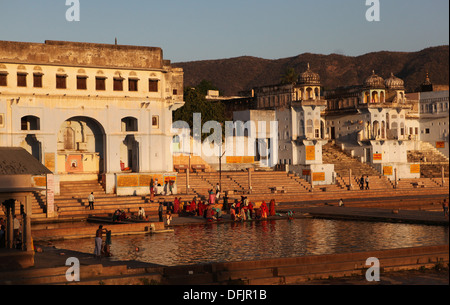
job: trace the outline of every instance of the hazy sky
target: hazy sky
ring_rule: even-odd
[[[80,22],[66,20],[66,11],[72,6],[66,6],[66,0],[0,0],[0,40],[43,42],[47,40],[62,40],[86,42],[114,43],[116,36],[119,44],[163,47],[165,58],[175,62],[236,57],[245,55],[273,59],[294,56],[306,52],[322,54],[337,53],[354,56],[381,50],[396,51],[417,51],[432,46],[449,45],[449,0],[380,0],[380,22],[370,22],[366,21],[366,11],[371,7],[366,5],[366,0],[228,0],[80,0]]]

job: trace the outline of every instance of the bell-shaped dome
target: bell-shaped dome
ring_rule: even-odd
[[[401,79],[393,75],[395,74],[391,73],[391,76],[387,79],[385,80],[385,84],[388,89],[392,89],[403,90],[404,88],[404,81]]]
[[[315,73],[314,72],[310,70],[310,66],[308,62],[307,69],[307,71],[303,72],[299,77],[299,84],[304,85],[320,85],[320,78],[319,74]]]
[[[372,75],[365,80],[364,85],[365,87],[370,88],[377,89],[381,89],[385,88],[385,86],[384,79],[381,77],[375,74],[375,71],[372,71]]]

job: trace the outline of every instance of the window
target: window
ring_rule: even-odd
[[[4,114],[2,113],[0,113],[0,128],[3,128],[4,126]]]
[[[104,77],[96,77],[96,90],[102,91],[106,90],[106,78]]]
[[[21,130],[40,130],[40,120],[38,117],[32,116],[26,116],[21,118]]]
[[[122,132],[127,132],[134,131],[132,132],[138,131],[138,122],[136,118],[130,117],[126,117],[121,120],[122,124],[122,129],[121,127]]]
[[[429,134],[430,133],[430,129],[428,128],[426,128],[425,131],[426,134]]]
[[[66,83],[67,75],[56,75],[56,88],[59,89],[65,89],[67,88]]]
[[[77,76],[77,89],[80,90],[86,90],[87,88],[87,76]]]
[[[152,128],[159,128],[159,116],[153,116],[152,119]]]
[[[7,77],[8,73],[6,72],[0,72],[0,86],[7,86]]]
[[[129,91],[138,91],[138,79],[129,79]]]
[[[149,79],[149,92],[158,92],[158,80]]]
[[[17,73],[17,86],[20,87],[26,87],[27,85],[27,73],[19,73],[21,72]]]
[[[33,87],[36,88],[42,88],[43,84],[42,85],[42,80],[43,74],[41,73],[34,73],[33,76]]]
[[[114,78],[113,81],[113,90],[116,91],[123,91],[123,78]]]
[[[177,95],[178,94],[177,89],[173,89],[173,95]]]

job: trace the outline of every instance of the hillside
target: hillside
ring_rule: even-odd
[[[288,68],[293,67],[299,74],[306,70],[307,63],[310,63],[311,69],[320,74],[324,88],[331,89],[341,86],[362,84],[365,78],[371,75],[372,70],[384,78],[388,78],[391,72],[405,81],[405,87],[408,92],[414,91],[424,80],[426,72],[429,71],[431,80],[434,84],[449,85],[449,46],[432,47],[416,52],[390,52],[386,51],[370,53],[355,57],[334,54],[324,55],[306,53],[293,57],[271,60],[247,56],[227,59],[211,60],[176,63],[172,65],[184,68],[185,78],[185,86],[194,86],[204,79],[210,81],[223,91],[224,95],[237,95],[239,91],[248,90],[255,87],[279,83],[280,77]]]

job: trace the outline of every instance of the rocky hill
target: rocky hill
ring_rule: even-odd
[[[289,68],[294,68],[298,74],[306,70],[307,63],[310,63],[311,69],[320,74],[324,88],[331,89],[341,86],[345,86],[362,84],[365,78],[371,75],[372,70],[384,78],[389,77],[391,72],[405,81],[405,85],[407,92],[413,91],[424,81],[426,72],[429,71],[431,81],[435,84],[444,85],[449,85],[449,45],[428,48],[417,52],[392,52],[386,51],[370,53],[355,57],[334,54],[324,55],[306,53],[293,57],[271,60],[247,56],[227,59],[211,60],[176,63],[172,65],[184,68],[185,78],[185,86],[195,86],[203,80],[209,80],[222,91],[224,95],[236,95],[241,91],[249,90],[255,87],[279,83],[282,74]]]

